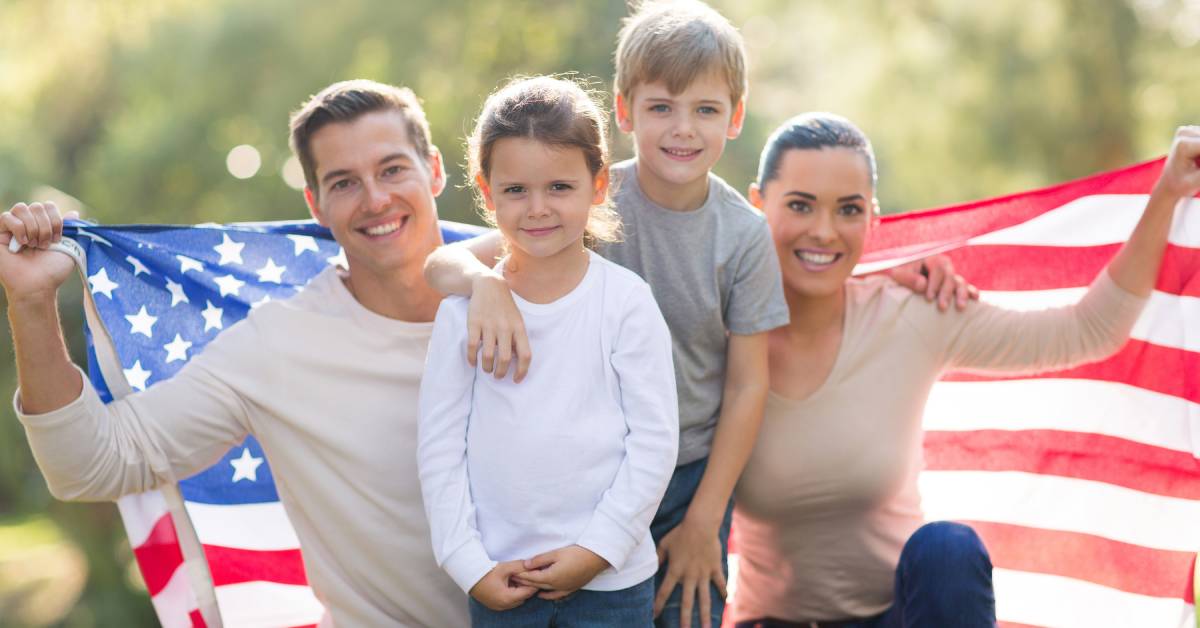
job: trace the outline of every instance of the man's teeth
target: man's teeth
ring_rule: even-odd
[[[400,228],[402,221],[397,221],[390,223],[369,227],[363,230],[369,235],[374,236],[383,236],[394,232]]]
[[[800,259],[805,262],[821,265],[831,264],[837,258],[837,254],[833,253],[819,253],[803,251],[796,252]]]

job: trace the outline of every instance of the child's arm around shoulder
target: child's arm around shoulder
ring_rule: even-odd
[[[468,334],[466,353],[468,363],[474,367],[481,352],[483,371],[494,374],[499,380],[506,375],[515,356],[514,382],[521,382],[527,373],[531,362],[531,352],[523,320],[505,280],[492,268],[502,253],[502,235],[494,230],[484,234],[458,243],[442,246],[428,256],[424,268],[424,277],[431,287],[444,294],[470,297],[470,303],[466,323]]]

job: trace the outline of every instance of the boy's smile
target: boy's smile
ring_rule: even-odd
[[[732,103],[728,84],[718,72],[708,72],[701,75],[679,94],[671,94],[663,83],[638,84],[629,100],[622,93],[617,96],[617,122],[623,132],[633,132],[638,158],[638,181],[647,197],[658,205],[678,211],[690,211],[702,205],[707,195],[708,174],[722,155],[726,140],[739,136],[744,116],[744,103]]]

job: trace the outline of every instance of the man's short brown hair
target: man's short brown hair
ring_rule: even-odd
[[[634,88],[641,84],[662,82],[671,94],[681,93],[702,74],[715,71],[725,79],[730,91],[732,104],[736,105],[747,92],[746,55],[743,39],[735,27],[714,9],[697,0],[658,1],[636,4],[634,13],[625,20],[619,35],[615,58],[616,75],[614,83],[616,92],[630,99]]]
[[[433,150],[429,125],[420,102],[412,90],[363,79],[336,82],[312,97],[290,117],[290,147],[301,164],[307,186],[316,196],[319,191],[316,174],[316,164],[311,152],[311,138],[320,129],[329,124],[351,122],[368,113],[387,110],[399,111],[405,120],[407,133],[415,149],[428,162]]]

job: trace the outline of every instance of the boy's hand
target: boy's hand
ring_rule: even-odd
[[[544,553],[524,561],[524,570],[514,577],[514,581],[544,590],[538,597],[549,600],[561,599],[583,587],[600,573],[609,567],[609,563],[598,555],[591,551],[578,545],[573,545]]]
[[[1200,126],[1182,126],[1177,129],[1172,147],[1155,188],[1175,198],[1188,198],[1194,196],[1200,188]]]
[[[917,293],[923,293],[927,301],[933,302],[936,298],[940,311],[946,311],[953,300],[958,310],[963,311],[970,300],[978,300],[979,292],[977,288],[966,281],[962,276],[955,273],[953,264],[948,256],[939,254],[891,269],[887,274],[897,283]]]
[[[495,274],[479,276],[473,281],[468,313],[468,361],[474,367],[481,358],[483,370],[493,374],[498,379],[503,379],[507,374],[515,353],[516,361],[513,381],[519,383],[527,374],[531,359],[531,352],[522,317],[512,297],[511,290],[503,278]]]
[[[660,565],[665,559],[668,563],[668,569],[654,602],[654,616],[658,617],[662,612],[667,600],[677,584],[682,587],[682,597],[680,611],[680,628],[690,628],[693,604],[698,599],[701,624],[703,628],[711,628],[712,603],[709,586],[710,581],[716,586],[722,598],[727,597],[726,580],[722,566],[722,550],[716,527],[711,529],[696,525],[686,518],[683,522],[666,534],[658,544],[657,551]]]
[[[523,561],[516,560],[499,563],[478,582],[471,589],[469,594],[478,601],[488,608],[495,611],[503,611],[518,607],[539,591],[536,587],[518,584],[513,580],[513,576],[524,570]]]
[[[52,244],[62,240],[63,219],[54,203],[17,203],[9,211],[0,213],[0,280],[10,302],[38,295],[53,295],[74,269],[74,263],[69,256],[47,250]],[[14,238],[25,248],[18,253],[11,253],[8,246]],[[75,217],[74,212],[66,217]]]

